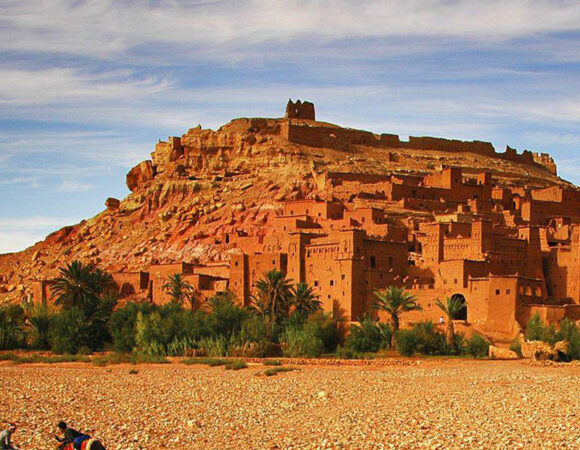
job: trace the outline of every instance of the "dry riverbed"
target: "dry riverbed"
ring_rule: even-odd
[[[222,367],[162,365],[96,367],[79,363],[56,365],[0,365],[0,385],[3,399],[0,420],[15,420],[21,426],[13,440],[23,449],[54,448],[54,425],[60,420],[102,439],[109,449],[278,448],[580,448],[580,366],[534,367],[522,361],[507,362],[455,360],[427,360],[418,365],[397,365],[381,367],[296,366],[299,370],[268,377],[261,375],[268,367],[257,364],[235,372]]]

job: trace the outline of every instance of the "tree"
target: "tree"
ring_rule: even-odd
[[[306,282],[300,282],[290,289],[291,303],[296,313],[307,315],[321,309],[321,303],[318,299],[318,296],[313,292],[313,288],[308,286]]]
[[[60,276],[54,280],[53,291],[57,297],[54,303],[66,309],[74,307],[79,307],[90,316],[99,303],[100,296],[105,290],[113,285],[113,280],[110,274],[89,264],[87,265],[79,261],[74,261],[60,269]]]
[[[291,299],[291,286],[285,275],[280,271],[274,269],[264,274],[263,278],[256,283],[257,295],[251,299],[255,308],[266,320],[270,330],[273,331],[273,328],[280,323],[282,319],[288,316]]]
[[[375,291],[376,302],[375,303],[375,309],[383,311],[389,314],[393,327],[393,337],[400,327],[400,316],[405,312],[421,310],[421,306],[417,304],[417,300],[415,296],[408,292],[403,288],[399,288],[395,286],[389,286],[386,290],[380,291]],[[391,338],[391,348],[392,346],[392,336]]]
[[[446,336],[447,344],[452,348],[455,344],[455,339],[454,326],[453,321],[459,312],[463,310],[466,306],[461,297],[457,295],[450,296],[452,297],[447,297],[445,303],[438,299],[436,301],[437,306],[442,310],[446,317],[447,321],[446,332]]]
[[[172,303],[182,307],[185,301],[189,303],[192,313],[194,312],[195,306],[198,296],[198,291],[184,279],[182,274],[178,273],[170,275],[168,281],[162,286],[163,290],[168,291],[171,298]]]

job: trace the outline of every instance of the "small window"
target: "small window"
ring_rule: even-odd
[[[458,279],[454,279],[454,284],[458,285],[456,284],[458,284]]]
[[[330,280],[330,286],[334,286],[334,280]]]
[[[342,280],[345,280],[346,277],[345,274],[342,274],[341,277]]]
[[[498,289],[496,289],[495,293],[496,295],[500,295],[500,290]]]
[[[370,267],[374,269],[375,267],[376,269],[376,260],[375,256],[371,256],[370,259]]]
[[[276,263],[276,261],[274,260],[272,260],[272,264],[275,265]]]
[[[235,261],[235,265],[237,268],[238,264],[238,261]]]
[[[313,284],[315,285],[313,286],[318,286],[319,285],[318,280],[315,280]]]
[[[509,289],[507,289],[506,292],[507,295],[510,295],[511,294],[511,290]]]

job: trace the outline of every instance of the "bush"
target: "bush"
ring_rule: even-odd
[[[580,359],[580,331],[575,323],[567,318],[565,318],[560,324],[560,328],[559,333],[560,337],[568,342],[568,357],[571,359]]]
[[[474,357],[485,357],[488,355],[489,351],[490,342],[482,336],[478,334],[474,334],[471,338],[466,341],[465,352],[470,355]]]
[[[227,363],[227,360],[214,358],[190,358],[182,361],[184,364],[189,365],[194,365],[198,364],[203,365],[207,365],[211,367],[214,367],[224,365]]]
[[[276,376],[278,373],[283,372],[288,372],[298,370],[298,369],[290,367],[279,367],[275,368],[272,368],[265,371],[264,374],[266,376]]]
[[[21,306],[11,304],[13,305],[0,306],[0,350],[6,350],[20,348],[24,347],[25,341],[25,336],[23,331],[24,319],[24,311]]]
[[[413,330],[417,338],[417,344],[416,351],[426,355],[442,355],[451,353],[451,350],[446,342],[444,335],[436,330],[435,325],[430,321],[423,321],[414,325]]]
[[[388,342],[385,340],[387,336],[385,332],[385,328],[380,328],[376,321],[368,316],[360,320],[360,325],[351,325],[349,334],[346,340],[345,346],[357,353],[376,352],[380,349],[388,346]]]
[[[510,350],[514,352],[521,358],[522,356],[522,351],[520,339],[517,336],[512,342],[510,346]]]
[[[397,350],[401,355],[411,357],[409,356],[413,356],[416,351],[419,344],[419,338],[415,329],[405,329],[403,330],[399,330],[395,333],[394,337]]]
[[[261,316],[253,315],[245,320],[242,324],[241,331],[241,338],[242,342],[263,343],[267,341],[268,335],[267,330],[267,326],[265,322]]]
[[[29,348],[40,350],[46,350],[50,349],[50,325],[52,316],[49,311],[45,306],[39,305],[32,308],[27,315],[28,322],[27,333],[27,339]]]
[[[148,303],[141,304],[130,302],[123,307],[118,309],[112,313],[109,323],[109,327],[114,349],[119,352],[131,352],[135,346],[135,325],[137,320],[137,316],[139,312],[145,315],[150,314],[154,307]]]
[[[211,357],[220,357],[229,355],[229,340],[222,336],[215,337],[209,337],[203,338],[197,342],[200,349],[204,350],[207,355]]]
[[[533,341],[543,341],[545,337],[546,333],[546,328],[543,323],[538,312],[528,321],[525,332],[525,336],[526,340]]]
[[[59,354],[75,354],[83,347],[91,348],[95,343],[88,324],[88,320],[84,313],[77,307],[72,307],[55,314],[51,322],[49,337],[52,351]]]
[[[321,311],[315,311],[308,316],[306,320],[306,326],[312,326],[318,329],[320,338],[324,345],[325,352],[334,352],[339,344],[340,338],[336,320],[328,313]]]
[[[243,323],[248,316],[248,312],[239,305],[234,302],[233,294],[228,292],[214,296],[209,301],[211,311],[207,318],[209,329],[212,336],[223,336],[229,339],[232,336],[240,333]]]
[[[263,365],[270,366],[280,366],[283,364],[278,360],[264,360],[263,363]]]
[[[165,357],[156,355],[152,355],[137,353],[133,353],[130,357],[130,364],[168,364],[169,362]]]
[[[358,352],[348,347],[343,347],[339,346],[336,351],[336,357],[343,359],[364,359],[365,357],[364,353]]]
[[[301,328],[297,327],[288,327],[283,334],[283,340],[285,344],[284,353],[291,357],[318,357],[324,352],[325,348],[322,338],[322,331],[320,325],[315,322],[311,323],[306,322]]]
[[[225,369],[228,370],[239,370],[247,368],[248,366],[244,361],[240,360],[236,360],[229,362],[225,365]]]

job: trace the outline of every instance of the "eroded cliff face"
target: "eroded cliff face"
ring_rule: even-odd
[[[151,263],[227,261],[236,249],[229,246],[225,237],[229,232],[263,236],[269,232],[272,220],[282,209],[281,201],[302,198],[335,199],[373,204],[372,195],[365,195],[360,188],[333,187],[325,181],[329,172],[349,172],[382,175],[391,174],[424,175],[446,166],[462,167],[465,175],[489,170],[498,184],[507,186],[542,187],[558,184],[569,185],[544,167],[552,158],[543,156],[543,164],[529,164],[477,153],[414,149],[391,146],[384,148],[354,141],[328,147],[292,142],[287,133],[290,124],[313,128],[345,130],[333,125],[308,119],[242,119],[233,120],[216,131],[195,127],[179,138],[172,138],[157,144],[150,160],[142,162],[129,171],[126,182],[131,193],[119,203],[107,201],[107,208],[95,217],[52,233],[43,241],[19,253],[0,255],[0,302],[26,298],[32,281],[53,278],[65,263],[76,259],[100,265],[110,271],[129,271],[146,270]],[[429,211],[396,210],[392,212],[402,218],[429,218]]]

